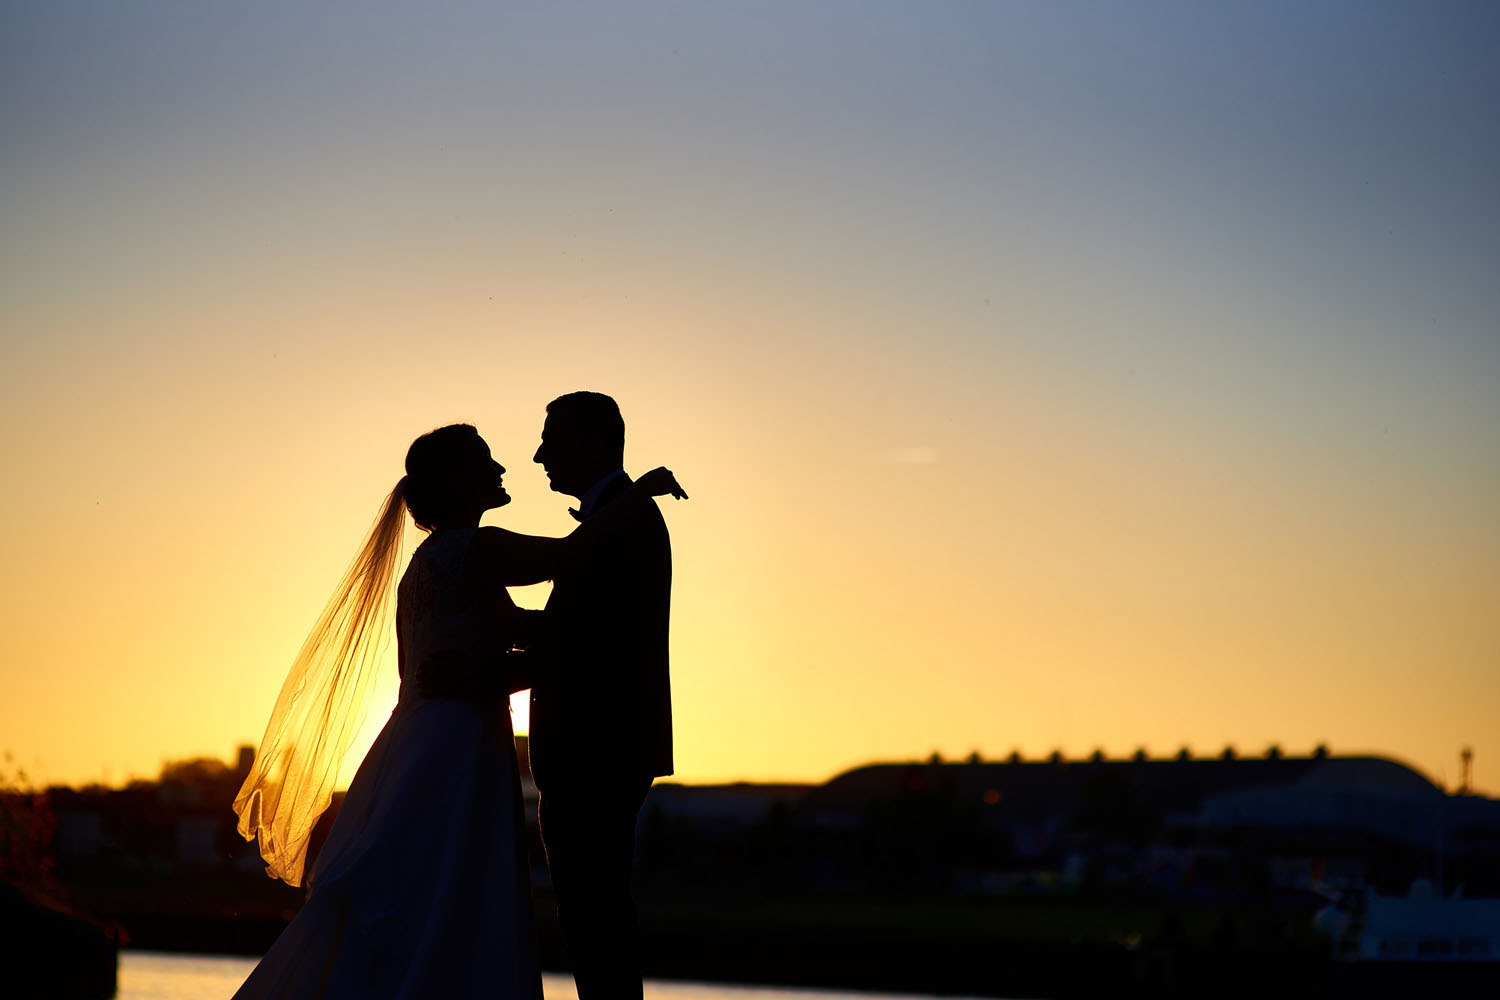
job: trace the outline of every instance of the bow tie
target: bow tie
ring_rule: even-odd
[[[585,516],[579,509],[573,508],[568,508],[568,514],[578,522],[582,522],[585,520]]]

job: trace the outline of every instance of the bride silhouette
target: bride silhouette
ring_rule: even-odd
[[[548,580],[608,542],[629,525],[631,512],[657,495],[685,496],[669,471],[660,468],[638,479],[621,499],[564,538],[531,537],[477,524],[484,511],[508,504],[501,467],[473,426],[455,423],[425,434],[410,445],[403,475],[288,673],[252,769],[234,803],[242,836],[256,838],[269,874],[299,886],[312,827],[329,804],[339,764],[363,721],[383,640],[405,512],[429,535],[414,552],[397,590],[396,613],[400,691],[397,706],[358,769],[308,882],[308,900],[235,995],[236,999],[490,997],[539,999],[542,990],[533,952],[530,891],[515,748],[505,693],[529,687],[525,653],[508,652],[524,644],[527,619],[540,613],[517,610],[504,587]],[[431,691],[491,692],[491,697],[431,697]],[[472,674],[473,684],[454,684],[455,671]]]

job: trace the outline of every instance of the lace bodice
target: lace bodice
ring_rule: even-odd
[[[417,548],[398,587],[397,623],[400,640],[402,672],[400,702],[405,704],[419,697],[417,686],[423,664],[440,654],[446,657],[457,655],[481,670],[509,645],[503,633],[507,624],[506,611],[514,608],[503,588],[492,594],[476,593],[463,585],[463,562],[476,529],[436,531]]]

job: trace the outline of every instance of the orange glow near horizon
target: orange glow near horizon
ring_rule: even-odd
[[[450,8],[373,19],[311,11],[297,29],[234,11],[156,25],[101,3],[89,28],[42,9],[8,15],[6,160],[0,179],[0,473],[10,511],[0,530],[0,746],[35,782],[115,783],[258,741],[288,666],[421,431],[455,420],[475,422],[504,466],[513,502],[485,522],[551,535],[573,526],[531,458],[547,400],[580,387],[612,393],[627,418],[627,469],[672,466],[693,500],[663,503],[675,554],[672,654],[678,781],[821,780],[866,761],[943,758],[1193,752],[1380,753],[1454,787],[1461,747],[1473,746],[1475,787],[1499,794],[1500,353],[1493,186],[1500,154],[1472,94],[1493,94],[1485,35],[1406,11],[1264,34],[1286,76],[1272,94],[1232,41],[1253,11],[1206,13],[1194,24],[1117,23],[1139,45],[1105,45],[1062,11],[974,10],[939,24],[878,3],[846,19],[701,10],[633,17]],[[344,781],[396,698],[392,656]],[[1443,64],[1444,74],[1387,72],[1397,42]],[[545,586],[516,595],[540,607]]]

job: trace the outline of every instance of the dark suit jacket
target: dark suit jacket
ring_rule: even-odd
[[[645,504],[620,534],[573,571],[557,576],[547,605],[538,676],[532,689],[529,746],[533,776],[539,788],[584,787],[605,777],[631,781],[673,773],[668,643],[671,575],[670,540],[656,502]],[[623,475],[607,486],[595,509],[613,502],[631,481]]]

